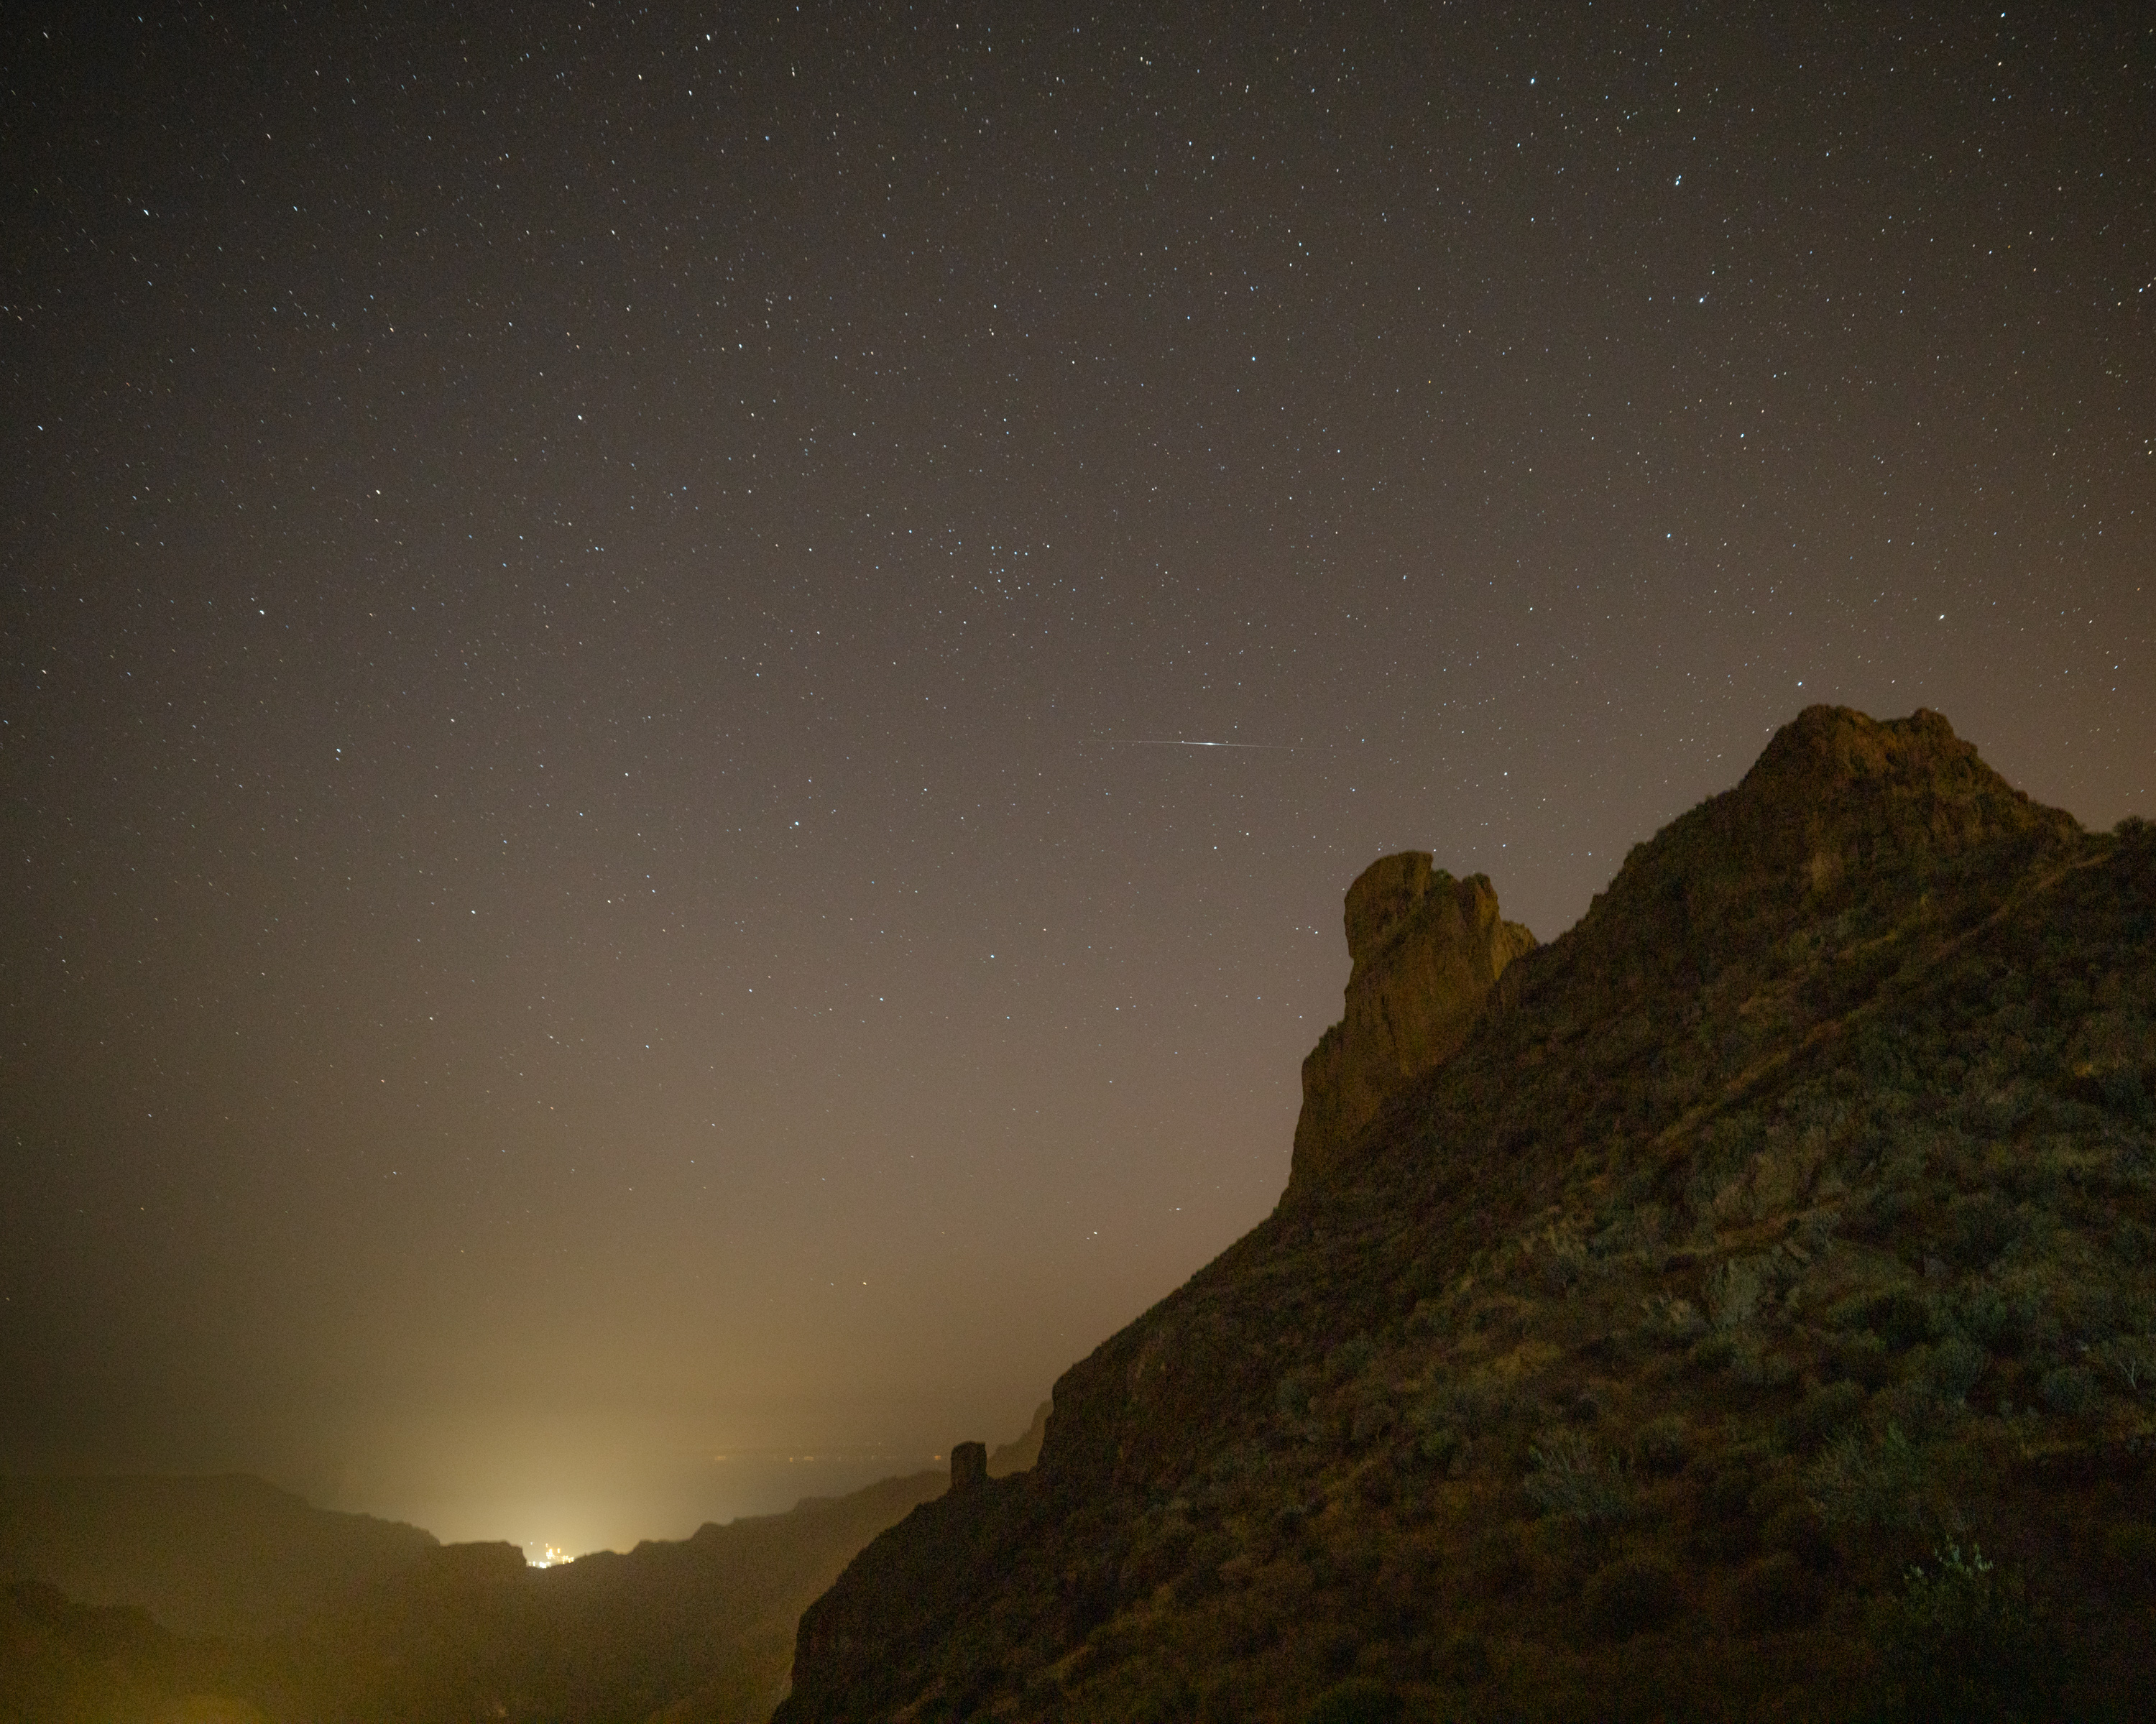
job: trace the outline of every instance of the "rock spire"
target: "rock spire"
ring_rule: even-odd
[[[1537,943],[1526,926],[1502,920],[1496,894],[1483,875],[1460,880],[1434,867],[1430,854],[1413,850],[1379,859],[1364,870],[1347,893],[1343,920],[1353,967],[1345,992],[1343,1018],[1327,1031],[1301,1066],[1303,1101],[1294,1142],[1291,1189],[1326,1173],[1393,1096],[1455,1052],[1466,1037],[1492,985],[1508,964]]]

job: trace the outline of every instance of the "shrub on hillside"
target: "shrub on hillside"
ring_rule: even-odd
[[[1642,1471],[1656,1477],[1672,1475],[1681,1470],[1688,1456],[1689,1441],[1686,1422],[1681,1415],[1671,1414],[1656,1419],[1642,1426],[1634,1437],[1632,1447],[1634,1462]]]
[[[1462,1686],[1475,1686],[1490,1680],[1492,1668],[1486,1639],[1472,1633],[1454,1633],[1434,1649],[1431,1660],[1431,1672],[1443,1680]]]
[[[1825,1606],[1827,1592],[1825,1585],[1792,1551],[1777,1551],[1748,1568],[1738,1579],[1733,1601],[1738,1627],[1746,1633],[1778,1632],[1801,1627],[1816,1619]]]
[[[1683,1602],[1674,1569],[1666,1562],[1655,1557],[1627,1558],[1605,1566],[1589,1578],[1582,1594],[1584,1619],[1589,1632],[1600,1639],[1621,1640],[1666,1626],[1675,1616]]]
[[[2066,1416],[2076,1416],[2092,1411],[2100,1403],[2101,1393],[2092,1373],[2081,1366],[2060,1367],[2046,1373],[2039,1385],[2039,1393],[2051,1410]]]
[[[1898,1285],[1846,1299],[1828,1313],[1828,1321],[1837,1326],[1875,1334],[1889,1351],[1899,1352],[1929,1338],[1933,1321],[1929,1306],[1912,1287]]]
[[[1806,1471],[1804,1478],[1811,1501],[1828,1526],[1907,1527],[1917,1524],[1922,1514],[1922,1492],[1926,1481],[1920,1458],[1900,1428],[1891,1424],[1876,1440],[1854,1430],[1844,1431]]]
[[[1363,1638],[1353,1627],[1342,1622],[1320,1627],[1311,1637],[1311,1651],[1320,1670],[1328,1675],[1339,1676],[1353,1669],[1363,1646]]]
[[[1953,1335],[1933,1349],[1926,1362],[1926,1377],[1941,1399],[1952,1404],[1962,1402],[1980,1378],[1987,1361],[1983,1350],[1966,1337]]]
[[[1633,1494],[1620,1467],[1587,1436],[1561,1429],[1551,1434],[1530,1451],[1532,1467],[1522,1487],[1530,1499],[1544,1514],[1589,1524],[1617,1521],[1630,1512]]]
[[[1949,1204],[1948,1250],[1954,1260],[1967,1269],[1979,1269],[1988,1266],[2021,1235],[2022,1220],[2015,1208],[1989,1191],[1955,1197]]]
[[[1784,1421],[1784,1437],[1789,1449],[1808,1452],[1826,1440],[1861,1412],[1867,1398],[1863,1387],[1856,1382],[1845,1380],[1823,1384],[1811,1390]]]
[[[1967,1557],[1950,1543],[1929,1568],[1912,1568],[1899,1595],[1880,1602],[1872,1614],[1871,1634],[1887,1666],[1890,1686],[1889,1717],[1912,1721],[1953,1720],[1958,1724],[2020,1724],[2057,1717],[2066,1660],[2050,1626],[2031,1606],[2019,1576],[2002,1574],[1974,1547]]]
[[[2100,1355],[2117,1385],[2129,1394],[2139,1398],[2156,1394],[2156,1339],[2142,1335],[2118,1337],[2106,1346]]]
[[[2144,1521],[2123,1521],[2109,1526],[2103,1534],[2102,1547],[2106,1558],[2128,1576],[2146,1583],[2156,1580],[2156,1526]]]
[[[1306,1716],[1308,1724],[1397,1724],[1402,1715],[1403,1701],[1399,1693],[1385,1683],[1371,1678],[1353,1678],[1331,1687],[1319,1696]]]
[[[1831,1356],[1834,1367],[1843,1376],[1869,1388],[1879,1388],[1897,1379],[1900,1369],[1893,1355],[1880,1336],[1868,1330],[1843,1338],[1834,1347]]]

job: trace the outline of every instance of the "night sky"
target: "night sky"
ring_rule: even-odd
[[[0,1467],[243,1470],[454,1536],[622,1546],[1016,1435],[1060,1372],[1267,1213],[1286,1181],[1301,1057],[1339,1008],[1345,886],[1379,854],[1423,847],[1548,939],[1576,920],[1634,842],[1740,773],[1805,703],[1943,711],[2015,784],[2097,826],[2156,804],[2156,20],[2146,8],[1640,7],[237,7],[11,8],[0,74],[3,915],[0,947]]]

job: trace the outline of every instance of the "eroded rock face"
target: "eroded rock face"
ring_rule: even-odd
[[[1343,1019],[1329,1029],[1302,1065],[1303,1103],[1296,1132],[1291,1189],[1322,1176],[1389,1101],[1452,1054],[1463,1043],[1494,983],[1509,963],[1537,943],[1526,926],[1502,920],[1495,892],[1483,875],[1459,880],[1435,867],[1428,852],[1408,852],[1382,859],[1365,870],[1347,893],[1344,921],[1353,967],[1345,993]]]

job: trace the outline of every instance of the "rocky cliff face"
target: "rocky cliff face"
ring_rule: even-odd
[[[1301,1067],[1303,1102],[1296,1131],[1291,1189],[1300,1190],[1323,1177],[1387,1104],[1464,1044],[1489,992],[1508,963],[1536,945],[1525,926],[1501,920],[1496,894],[1483,875],[1460,880],[1435,867],[1429,853],[1409,852],[1382,859],[1365,870],[1347,893],[1344,921],[1352,965],[1342,1020],[1328,1029]]]
[[[1345,1153],[1298,1163],[1292,1201],[1060,1378],[1036,1465],[924,1507],[873,1543],[803,1619],[785,1719],[1302,1719],[1321,1716],[1567,1719],[2130,1717],[2156,1688],[2156,828],[2094,834],[2008,787],[1933,713],[1892,722],[1815,707],[1782,730],[1745,779],[1639,846],[1578,926],[1506,964],[1454,1050],[1400,1085]],[[1366,942],[1431,897],[1409,861],[1373,883]]]

